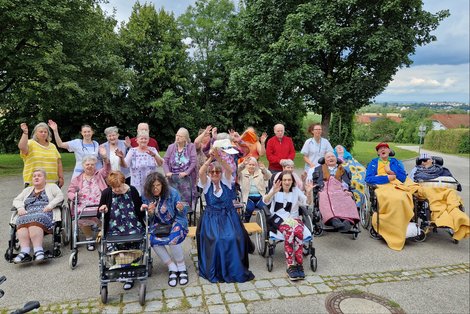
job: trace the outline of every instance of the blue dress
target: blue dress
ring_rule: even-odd
[[[220,197],[213,195],[214,185],[211,183],[205,197],[207,205],[203,213],[198,225],[196,238],[197,242],[198,255],[199,275],[213,283],[218,282],[245,282],[253,279],[254,275],[249,271],[248,254],[250,240],[233,205],[233,198],[231,189],[221,182],[220,184],[223,191]]]

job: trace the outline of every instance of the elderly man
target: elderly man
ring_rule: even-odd
[[[149,124],[147,123],[139,123],[137,129],[137,134],[138,134],[143,131],[148,132],[146,133],[150,134],[149,128]],[[157,149],[157,151],[160,151],[158,145],[158,143],[155,138],[149,137],[148,147],[153,147]],[[135,137],[131,139],[130,140],[131,147],[137,147],[138,145],[137,141],[137,137]]]
[[[284,135],[285,130],[284,125],[280,124],[276,124],[274,127],[275,136],[271,137],[267,142],[266,150],[266,154],[269,164],[268,170],[269,169],[273,175],[274,174],[282,171],[282,167],[280,163],[283,159],[289,159],[294,160],[295,156],[295,150],[292,139],[289,137]]]

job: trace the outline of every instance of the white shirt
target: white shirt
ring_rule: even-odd
[[[305,156],[307,156],[310,161],[316,166],[318,165],[318,160],[325,155],[326,152],[333,152],[333,148],[328,140],[324,138],[320,138],[319,144],[314,138],[309,138],[311,139],[306,140],[302,148],[301,153]],[[305,163],[305,168],[304,166],[305,171],[308,171],[310,167],[308,163]]]

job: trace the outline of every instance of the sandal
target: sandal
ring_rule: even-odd
[[[168,285],[171,287],[175,287],[177,285],[178,273],[179,272],[173,271],[169,271]]]
[[[125,282],[123,286],[124,291],[125,290],[129,290],[132,289],[134,285],[134,281],[127,281],[129,282]]]
[[[186,270],[184,271],[180,271],[179,274],[178,279],[178,283],[181,285],[186,285],[188,282],[188,274]]]
[[[45,255],[43,250],[39,250],[34,253],[34,260],[39,262],[44,260],[45,259]]]
[[[87,250],[90,251],[94,251],[95,249],[95,244],[93,243],[89,243],[87,246]]]
[[[32,256],[27,253],[21,252],[14,258],[13,262],[16,264],[18,264],[32,261]]]

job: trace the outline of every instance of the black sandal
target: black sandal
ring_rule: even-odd
[[[44,261],[45,257],[45,252],[43,250],[39,250],[34,253],[34,260],[38,262]]]
[[[179,272],[178,281],[179,285],[184,285],[188,284],[189,280],[188,279],[188,274],[186,270],[185,271],[181,271]]]
[[[22,252],[21,252],[14,258],[13,263],[18,264],[32,261],[32,256],[30,254]],[[18,258],[20,259],[17,259]]]
[[[169,271],[168,285],[171,287],[175,287],[177,285],[178,279],[178,272],[174,271]]]

